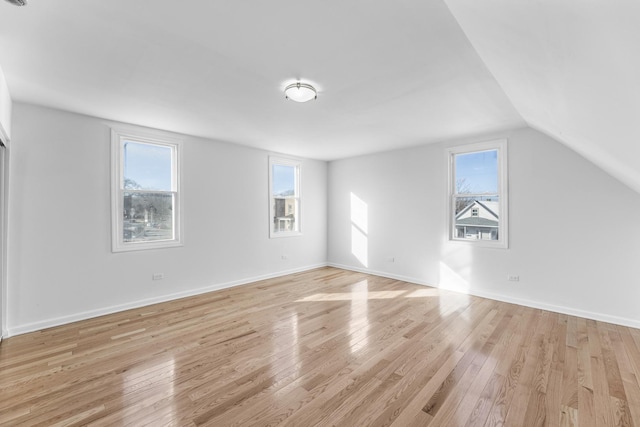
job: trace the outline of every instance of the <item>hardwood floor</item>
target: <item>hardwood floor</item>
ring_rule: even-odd
[[[86,425],[273,426],[277,425],[410,426],[640,426],[640,330],[448,292],[375,276],[329,268],[325,268],[88,320],[7,339],[0,346],[0,425]]]

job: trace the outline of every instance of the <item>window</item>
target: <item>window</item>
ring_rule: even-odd
[[[481,246],[506,248],[508,244],[507,235],[508,224],[507,179],[507,140],[496,141],[457,147],[448,150],[448,157],[450,174],[449,181],[449,239],[455,241],[468,241]]]
[[[112,134],[112,246],[113,252],[181,246],[179,158],[180,154],[180,145],[178,141],[133,133],[123,132],[113,129]]]
[[[270,238],[301,235],[300,183],[301,163],[295,160],[271,157],[269,163],[269,185],[270,191],[269,206]]]

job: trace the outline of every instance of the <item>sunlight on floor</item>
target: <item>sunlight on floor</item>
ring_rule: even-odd
[[[405,291],[374,291],[372,292],[360,292],[352,293],[354,292],[334,293],[319,293],[305,297],[296,301],[297,302],[328,301],[349,301],[360,300],[383,299],[389,299],[398,298],[407,292]]]
[[[410,292],[407,296],[406,294],[405,298],[417,298],[436,297],[440,296],[440,291],[436,288],[424,288],[426,289],[421,289]]]

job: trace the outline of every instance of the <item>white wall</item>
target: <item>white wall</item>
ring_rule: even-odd
[[[303,237],[268,239],[268,152],[184,135],[184,189],[185,247],[113,254],[110,249],[110,121],[18,103],[14,105],[9,250],[8,331],[15,334],[127,308],[326,264],[358,269],[495,298],[640,327],[640,288],[637,284],[636,265],[640,255],[640,224],[631,220],[640,209],[640,196],[562,144],[529,129],[462,142],[467,143],[509,137],[510,212],[510,249],[478,248],[446,241],[446,148],[455,143],[443,143],[332,162],[328,166],[324,162],[303,160]],[[361,240],[366,239],[366,255],[359,260],[352,252],[352,193],[355,207],[367,206],[354,217]],[[163,282],[150,280],[155,271],[165,274]],[[507,275],[520,275],[520,282],[507,282]]]
[[[9,248],[8,327],[10,335],[152,302],[324,265],[326,261],[326,238],[327,163],[303,159],[303,237],[268,239],[268,152],[184,135],[183,157],[184,247],[112,254],[110,238],[110,121],[34,106],[16,103],[14,107]],[[151,281],[154,272],[164,272],[165,280]]]
[[[11,129],[12,125],[11,121],[12,113],[12,101],[6,81],[3,71],[0,68],[0,140],[4,141],[6,146],[11,138]]]
[[[363,270],[469,293],[592,318],[640,327],[640,290],[637,264],[640,259],[640,222],[634,220],[640,210],[640,195],[560,143],[531,129],[457,142],[464,143],[484,141],[506,136],[509,140],[510,249],[483,248],[446,241],[446,187],[447,179],[446,148],[455,143],[437,144],[332,162],[329,166],[329,235],[328,258],[330,264],[357,270]],[[355,222],[359,222],[357,206],[367,204],[366,256],[358,256],[358,241],[365,238],[352,228],[351,193],[363,201],[355,203]],[[520,282],[508,282],[507,275],[520,275]]]

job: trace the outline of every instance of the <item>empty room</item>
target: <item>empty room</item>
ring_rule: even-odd
[[[418,0],[322,2],[318,1],[0,0],[0,426],[640,426],[640,149],[640,5],[636,2]]]

